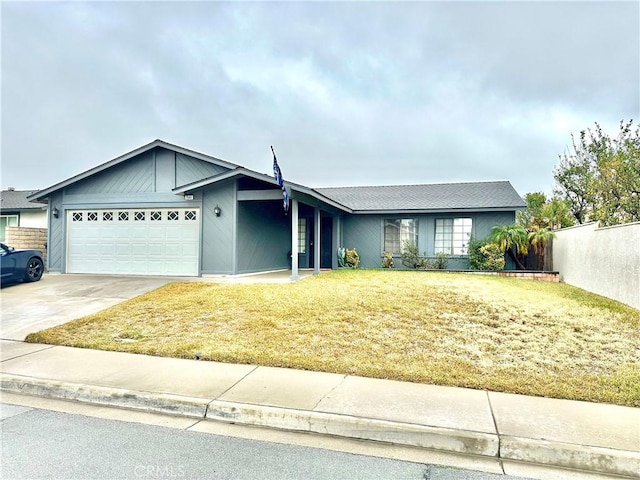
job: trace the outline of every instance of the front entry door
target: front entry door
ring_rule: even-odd
[[[321,259],[320,268],[332,268],[332,260],[333,248],[332,244],[333,230],[333,219],[329,217],[323,217],[321,221],[321,243],[320,247],[321,251]]]

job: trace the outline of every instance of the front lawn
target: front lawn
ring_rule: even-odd
[[[640,406],[640,311],[567,285],[505,278],[434,272],[359,270],[335,271],[288,284],[248,284],[174,283],[89,316],[28,336],[27,341],[164,356],[210,360],[286,367],[525,394]]]

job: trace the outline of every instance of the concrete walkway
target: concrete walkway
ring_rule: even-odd
[[[2,340],[1,345],[1,387],[4,392],[50,397],[195,418],[385,442],[496,459],[545,465],[640,479],[640,409],[627,407],[526,396],[287,369],[176,359],[35,344]]]

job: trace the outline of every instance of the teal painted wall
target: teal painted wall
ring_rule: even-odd
[[[65,227],[65,215],[63,211],[62,196],[62,192],[55,192],[49,199],[49,218],[48,229],[47,252],[47,261],[49,271],[62,272],[63,264],[62,265]],[[51,213],[55,207],[59,212],[58,218],[54,217]]]
[[[235,184],[232,180],[206,190],[203,194],[202,209],[202,260],[201,269],[203,274],[234,274],[233,249],[235,234],[236,219],[235,202]],[[217,205],[221,209],[221,215],[216,218],[214,210]]]
[[[227,168],[199,160],[189,156],[178,153],[175,154],[176,167],[175,186],[180,186],[188,184],[195,181],[214,176],[228,170]]]
[[[291,249],[291,225],[290,217],[285,215],[280,201],[238,201],[237,273],[246,273],[264,270],[271,270],[289,268],[288,253]]]
[[[380,268],[382,264],[382,255],[384,242],[383,231],[383,223],[384,219],[401,218],[418,218],[418,248],[421,253],[425,252],[428,257],[435,256],[435,219],[440,218],[449,218],[468,217],[473,219],[473,225],[472,236],[477,239],[483,239],[488,236],[493,226],[499,224],[509,224],[515,222],[515,212],[489,212],[485,213],[447,213],[409,216],[411,215],[394,216],[390,215],[356,215],[344,217],[343,226],[343,237],[342,246],[348,248],[356,248],[360,257],[362,268]],[[459,256],[449,258],[448,269],[468,269],[469,265],[467,256]],[[399,256],[395,261],[396,268],[403,268]],[[513,264],[508,260],[506,269],[514,269]]]

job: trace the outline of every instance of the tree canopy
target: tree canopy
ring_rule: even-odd
[[[572,134],[572,149],[560,156],[560,162],[554,170],[555,188],[554,193],[567,202],[570,211],[578,223],[597,221],[603,225],[612,225],[640,221],[640,126],[633,125],[633,120],[620,122],[618,136],[612,139],[603,131],[599,124],[595,122],[595,128],[581,131],[578,140]]]

